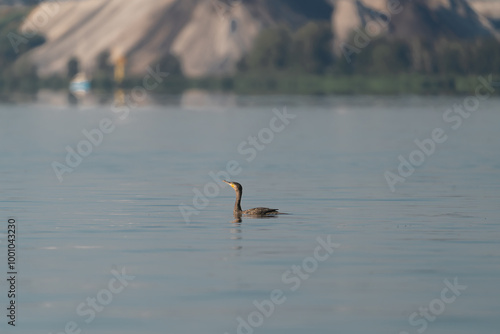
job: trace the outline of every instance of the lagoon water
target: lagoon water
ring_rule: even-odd
[[[126,114],[113,112],[110,99],[71,105],[63,99],[42,97],[32,103],[0,104],[0,220],[0,259],[1,277],[7,276],[7,220],[14,217],[17,225],[17,308],[15,329],[7,324],[8,285],[5,279],[0,282],[1,333],[172,333],[274,333],[278,334],[331,333],[497,333],[500,326],[500,153],[500,99],[484,100],[468,118],[442,120],[447,109],[464,101],[464,97],[380,97],[358,96],[332,97],[243,97],[192,92],[176,98],[154,97]],[[233,160],[232,178],[244,186],[243,209],[265,205],[290,214],[271,219],[244,219],[233,222],[234,191],[229,186],[217,187],[209,173],[226,172],[228,162]],[[63,174],[61,183],[51,165],[55,162],[66,164],[67,145],[76,151],[86,138],[82,131],[97,129],[104,118],[112,129],[72,171]],[[420,164],[413,172],[403,169],[404,178],[396,180],[393,193],[384,176],[387,170],[398,176],[399,156]],[[430,155],[416,153],[415,139],[427,142]],[[198,204],[188,223],[178,208]],[[274,117],[285,108],[290,116],[289,125]],[[437,127],[441,143],[428,143]],[[253,149],[248,136],[256,136],[259,150]],[[116,271],[124,271],[128,276],[116,281]],[[336,248],[321,247],[330,240]],[[195,198],[196,191],[209,196]]]

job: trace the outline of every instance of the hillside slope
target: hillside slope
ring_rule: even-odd
[[[475,11],[481,15],[487,18],[493,25],[498,31],[500,28],[500,1],[482,1],[473,1],[471,4]]]
[[[56,73],[65,74],[66,65],[71,57],[77,57],[83,69],[90,72],[94,69],[96,58],[102,51],[110,51],[112,61],[124,56],[127,60],[127,73],[134,75],[140,75],[146,72],[147,67],[156,63],[161,57],[171,53],[175,54],[181,61],[184,74],[190,77],[195,77],[232,72],[242,55],[249,50],[255,37],[262,28],[275,24],[282,23],[292,26],[299,26],[309,20],[323,17],[328,18],[330,13],[323,10],[304,14],[300,2],[280,0],[270,2],[259,0],[242,2],[234,1],[229,5],[219,0],[159,0],[145,2],[141,0],[87,0],[83,1],[70,1],[57,3],[57,14],[52,16],[47,23],[39,27],[41,33],[46,36],[47,42],[32,53],[30,57],[37,66],[41,77]],[[25,22],[25,27],[44,14],[44,5],[40,4],[31,14]],[[319,4],[331,11],[331,7],[323,0],[314,0],[309,3],[308,7],[315,3]]]
[[[54,73],[65,74],[68,60],[77,56],[84,71],[92,72],[95,67],[97,56],[103,51],[109,51],[113,61],[123,57],[127,58],[127,74],[132,75],[144,75],[149,66],[154,66],[161,58],[170,53],[174,54],[180,59],[184,75],[191,77],[198,77],[232,73],[241,57],[250,50],[254,39],[263,28],[283,23],[294,29],[311,20],[329,20],[335,37],[336,53],[340,51],[339,45],[349,40],[353,30],[358,27],[364,28],[366,24],[387,12],[387,0],[265,0],[157,0],[153,1],[133,0],[81,0],[77,1],[55,2],[57,8],[48,20],[38,27],[47,40],[45,44],[36,49],[29,55],[38,68],[40,76],[46,76]],[[406,40],[418,36],[429,39],[446,38],[472,39],[481,36],[493,36],[497,33],[487,19],[475,11],[466,0],[402,0],[403,11],[390,17],[388,27],[382,32]],[[39,4],[25,21],[25,28],[45,14],[46,4]]]
[[[349,42],[351,35],[356,28],[361,27],[364,32],[368,31],[371,24],[378,22],[386,22],[377,26],[382,27],[380,33],[373,36],[375,38],[386,34],[399,39],[408,41],[416,37],[433,41],[441,38],[462,39],[471,39],[479,37],[498,37],[499,35],[490,22],[483,16],[477,13],[466,0],[401,0],[400,5],[390,10],[389,1],[383,0],[333,0],[335,8],[332,18],[332,25],[335,38],[335,53],[340,54],[342,44]]]
[[[161,0],[150,2],[145,7],[141,0],[129,0],[125,3],[120,0],[88,0],[63,2],[58,3],[57,14],[50,18],[45,25],[40,25],[40,31],[47,39],[46,43],[34,51],[31,57],[39,69],[39,74],[43,76],[55,73],[64,73],[68,60],[72,57],[77,57],[83,69],[90,71],[94,68],[97,55],[103,51],[108,50],[114,60],[124,55],[128,58],[130,72],[135,74],[144,73],[147,66],[155,61],[159,54],[168,50],[178,31],[180,25],[189,18],[189,1]],[[36,8],[26,20],[25,26],[35,21],[37,16],[42,16],[45,9],[43,4]],[[157,26],[161,21],[161,27]]]

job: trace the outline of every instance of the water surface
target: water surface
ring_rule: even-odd
[[[0,104],[0,138],[2,158],[0,166],[0,219],[4,221],[1,239],[0,265],[6,275],[6,221],[14,216],[18,226],[18,309],[16,329],[10,328],[3,313],[0,328],[7,333],[60,333],[72,321],[85,333],[238,333],[239,318],[252,322],[254,333],[457,333],[497,333],[500,326],[499,254],[500,144],[500,99],[487,100],[455,130],[442,119],[446,109],[464,100],[459,97],[244,97],[196,94],[175,98],[157,97],[131,110],[127,117],[114,112],[108,99],[72,106],[60,101],[39,99],[37,104]],[[179,205],[194,206],[195,190],[202,192],[213,180],[209,173],[226,172],[228,161],[236,161],[240,169],[232,178],[244,185],[243,209],[266,205],[291,214],[272,219],[248,219],[233,223],[234,192],[229,186],[220,187],[186,223]],[[433,129],[442,128],[447,138],[405,181],[397,184],[393,193],[384,176],[386,171],[397,173],[399,154],[407,159],[417,147],[413,140],[431,138]],[[104,118],[110,120],[113,129],[71,173],[65,173],[61,183],[52,167],[53,162],[66,164],[67,145],[76,151],[80,142],[87,140],[82,131],[97,129]],[[133,276],[121,292],[107,296],[113,268]],[[255,305],[270,300],[275,289],[280,290],[282,302],[262,317]],[[314,260],[319,237],[341,245],[331,254],[321,251],[322,261]],[[445,290],[449,303],[442,302],[442,290],[455,280],[466,287],[456,295]],[[88,298],[107,302],[90,320]],[[253,154],[240,152],[252,147],[249,136],[260,137],[266,139]],[[271,120],[285,109],[295,117],[286,124]],[[2,280],[0,298],[2,305],[8,305],[6,280]],[[272,123],[283,130],[268,132]],[[431,308],[425,316],[420,307]]]

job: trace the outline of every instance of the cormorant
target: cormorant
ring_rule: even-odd
[[[281,213],[276,209],[261,207],[245,210],[243,211],[241,208],[242,187],[240,183],[236,182],[231,182],[223,180],[223,181],[231,186],[235,190],[236,194],[236,199],[234,208],[233,213],[235,217],[240,217],[243,215],[261,217],[267,217],[274,216]]]

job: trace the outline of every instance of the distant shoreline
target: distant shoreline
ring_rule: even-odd
[[[341,75],[312,75],[281,73],[273,75],[254,74],[238,74],[233,77],[191,79],[169,77],[155,92],[162,93],[179,93],[187,89],[201,89],[209,91],[225,91],[243,95],[266,95],[273,94],[296,95],[354,95],[358,94],[371,95],[462,95],[473,94],[478,84],[478,75],[463,76],[439,75],[431,76],[420,74],[402,74],[385,76]],[[135,81],[131,80],[122,88],[133,88]]]
[[[180,77],[170,77],[164,83],[148,93],[152,96],[158,95],[171,96],[181,96],[186,92],[198,90],[210,94],[232,94],[240,96],[298,95],[309,96],[451,96],[461,96],[474,95],[479,83],[478,76],[458,76],[454,77],[446,76],[427,77],[422,75],[405,75],[364,77],[359,75],[338,77],[328,76],[295,76],[291,75],[271,77],[241,75],[231,78],[218,78],[188,79]],[[37,102],[37,94],[42,91],[68,95],[68,101],[77,99],[69,91],[63,80],[57,85],[44,85],[44,79],[40,79],[38,89],[6,91],[0,92],[0,103],[15,103],[21,101]],[[121,89],[126,95],[139,85],[140,80],[127,79],[121,86],[110,86],[104,87],[97,84],[90,90],[90,95],[96,98],[102,97],[107,101],[106,95],[111,97]],[[500,96],[500,88],[495,88],[492,96]],[[492,80],[498,81],[497,77]]]

